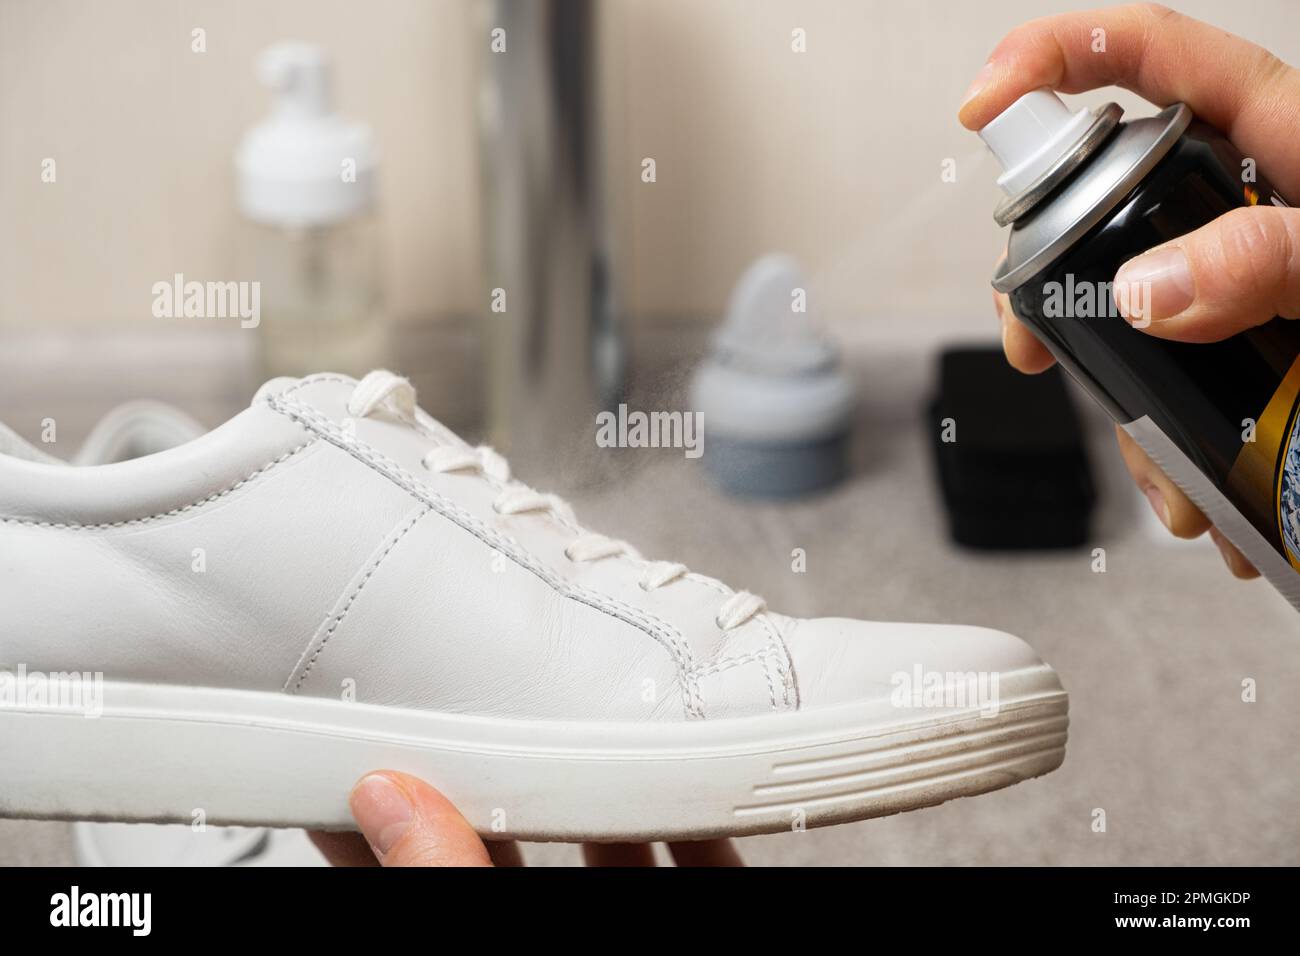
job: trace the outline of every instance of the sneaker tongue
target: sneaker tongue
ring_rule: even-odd
[[[281,376],[269,380],[258,389],[249,405],[256,405],[269,395],[278,394],[291,385],[296,384],[300,379],[288,376]]]

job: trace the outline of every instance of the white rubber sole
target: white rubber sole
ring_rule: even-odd
[[[899,709],[886,700],[745,719],[653,724],[537,722],[461,716],[259,692],[106,682],[101,716],[87,717],[77,710],[0,703],[0,815],[25,818],[98,819],[340,829],[353,827],[346,796],[359,777],[376,768],[406,771],[438,785],[484,836],[543,841],[634,841],[732,836],[813,827],[896,813],[993,790],[1051,771],[1064,760],[1068,701],[1054,672],[1046,665],[1000,675],[999,707],[991,716],[972,709]]]

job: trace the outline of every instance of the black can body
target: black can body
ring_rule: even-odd
[[[1010,293],[1013,312],[1030,326],[1071,375],[1123,425],[1149,418],[1290,565],[1300,571],[1296,525],[1287,526],[1288,515],[1300,516],[1299,490],[1284,480],[1289,446],[1300,463],[1300,446],[1292,442],[1300,381],[1300,324],[1279,318],[1215,344],[1171,342],[1134,328],[1118,314],[1110,284],[1124,261],[1189,232],[1238,207],[1264,203],[1287,204],[1261,175],[1242,175],[1253,168],[1223,135],[1201,122],[1193,122],[1159,163],[1091,230],[1042,271]],[[1101,308],[1067,308],[1079,289],[1103,302]]]

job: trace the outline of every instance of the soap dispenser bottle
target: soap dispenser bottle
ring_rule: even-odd
[[[306,43],[284,42],[266,49],[258,60],[259,77],[275,96],[273,112],[244,135],[235,157],[239,209],[245,219],[239,250],[243,277],[259,285],[260,316],[257,323],[262,370],[267,376],[300,375],[325,369],[359,375],[386,363],[386,334],[381,320],[376,198],[377,154],[369,128],[346,120],[333,112],[329,64],[323,49]]]

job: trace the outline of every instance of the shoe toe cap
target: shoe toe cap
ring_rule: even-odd
[[[785,631],[785,641],[790,655],[802,709],[889,697],[903,674],[910,678],[918,669],[923,673],[1004,674],[1043,666],[1043,662],[1029,645],[1012,635],[988,628],[962,625],[894,624],[829,618],[795,621]]]

